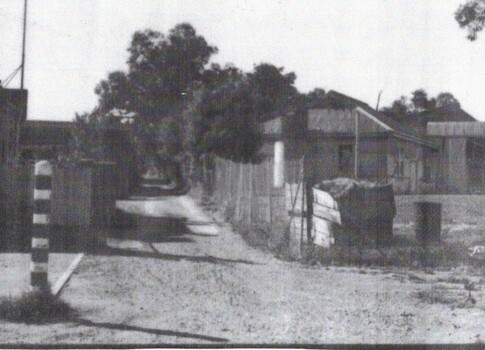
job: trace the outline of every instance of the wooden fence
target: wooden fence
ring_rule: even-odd
[[[242,164],[218,158],[215,162],[214,200],[221,206],[226,208],[228,216],[236,222],[248,225],[269,225],[271,229],[271,234],[279,236],[274,239],[288,239],[291,255],[296,258],[300,257],[301,243],[307,241],[306,206],[305,186],[302,180],[301,163],[298,159],[287,162],[285,169],[285,176],[286,182],[284,186],[279,188],[273,188],[273,160],[268,158],[257,164]],[[290,237],[283,237],[287,233]]]
[[[281,211],[281,199],[276,198],[285,194],[281,191],[273,190],[272,184],[273,178],[273,163],[269,158],[258,164],[246,164],[238,163],[218,158],[215,162],[215,175],[214,196],[217,201],[228,210],[235,221],[250,224],[267,222],[272,224],[278,211]]]
[[[52,221],[53,225],[66,226],[106,227],[111,225],[111,220],[114,213],[116,197],[118,192],[117,187],[116,171],[114,163],[85,161],[86,162],[71,163],[56,166],[53,178]]]
[[[51,220],[53,227],[68,227],[74,229],[64,230],[66,234],[77,231],[73,228],[83,228],[98,229],[110,227],[114,216],[116,199],[126,192],[126,183],[122,181],[114,163],[89,161],[84,161],[55,164],[54,169],[51,208]],[[30,236],[33,208],[33,164],[9,165],[0,167],[0,176],[2,184],[0,188],[0,214],[1,218],[0,237],[0,243],[4,249],[7,241],[12,241],[18,246],[28,242]]]

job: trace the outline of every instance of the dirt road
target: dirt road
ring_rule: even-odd
[[[295,262],[284,262],[250,247],[226,225],[220,227],[219,236],[203,236],[186,233],[165,233],[152,242],[110,240],[111,249],[85,257],[63,292],[62,297],[80,312],[79,319],[72,322],[38,326],[25,326],[0,322],[0,343],[26,343],[99,344],[107,343],[144,344],[198,343],[235,344],[373,343],[470,343],[485,339],[485,304],[483,291],[475,292],[476,305],[459,308],[443,302],[429,303],[420,296],[434,290],[445,291],[450,298],[465,301],[467,296],[462,284],[452,282],[450,276],[456,272],[437,272],[430,274],[414,271],[326,267],[308,267]],[[170,210],[174,210],[178,200],[170,200]]]

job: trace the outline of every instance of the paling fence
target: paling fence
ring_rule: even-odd
[[[71,243],[84,245],[88,234],[95,235],[97,230],[109,228],[112,224],[115,208],[115,201],[126,192],[126,182],[121,181],[122,174],[118,172],[114,163],[89,161],[83,161],[59,163],[54,165],[54,170],[52,187],[51,218],[53,230],[57,234],[54,243],[58,243],[62,246]],[[0,206],[0,249],[28,247],[31,235],[33,206],[33,170],[34,164],[27,164],[2,166],[0,170],[0,176],[2,183],[0,190],[1,201]]]
[[[285,161],[285,185],[278,188],[273,188],[273,160],[268,158],[257,164],[245,163],[240,163],[218,158],[215,160],[214,191],[214,201],[226,210],[227,217],[238,223],[242,223],[248,226],[261,225],[269,227],[271,235],[276,235],[275,239],[286,239],[293,256],[299,257],[301,242],[306,241],[307,234],[305,185],[302,176],[301,161],[298,159]]]

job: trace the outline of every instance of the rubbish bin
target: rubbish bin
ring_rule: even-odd
[[[415,202],[416,233],[416,239],[421,243],[439,242],[441,239],[441,214],[442,204],[434,202]]]

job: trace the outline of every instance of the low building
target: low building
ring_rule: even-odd
[[[7,160],[15,156],[17,152],[20,139],[19,140],[21,126],[27,118],[27,102],[28,94],[27,90],[11,89],[7,89],[0,87],[0,164],[5,164]]]
[[[56,159],[62,157],[67,157],[73,152],[75,145],[74,132],[75,126],[73,122],[36,120],[27,120],[21,125],[19,148],[20,146],[20,156],[22,160],[48,159]]]
[[[427,124],[427,134],[434,139],[438,141],[441,149],[438,166],[441,176],[441,181],[443,185],[443,192],[449,193],[468,194],[481,194],[485,193],[485,122],[468,121],[466,122],[431,122]]]
[[[472,128],[475,119],[462,110],[450,112],[437,109],[432,112],[424,111],[417,114],[395,117],[377,111],[363,102],[334,91],[326,93],[323,103],[318,108],[310,109],[306,116],[284,116],[264,123],[265,144],[262,153],[268,157],[273,150],[275,186],[280,186],[284,182],[296,182],[295,168],[304,159],[304,177],[307,184],[311,185],[320,181],[340,177],[354,177],[384,184],[392,184],[396,194],[438,193],[465,193],[476,192],[483,188],[484,159],[483,142],[474,134],[467,139],[464,151],[459,151],[455,148],[460,147],[449,134],[430,132],[430,125],[457,125],[462,122]],[[457,164],[468,164],[465,168]]]

